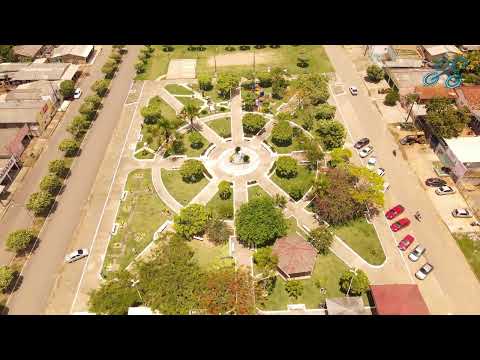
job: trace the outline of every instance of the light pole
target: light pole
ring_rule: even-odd
[[[137,292],[142,302],[144,302],[144,301],[137,287],[136,286],[139,282],[139,280],[136,280],[132,279],[130,280],[132,284],[131,286],[136,289]]]
[[[349,287],[347,291],[346,297],[348,297],[351,287],[354,277],[356,277],[357,275],[357,270],[359,269],[355,268],[354,269],[350,269],[348,270],[354,274],[354,276],[353,275],[350,281]]]

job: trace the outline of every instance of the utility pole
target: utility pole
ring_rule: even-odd
[[[357,268],[353,269],[350,269],[348,270],[354,274],[354,276],[352,276],[349,286],[348,290],[347,291],[346,297],[348,297],[351,287],[354,277],[358,276],[357,275]]]
[[[416,101],[413,101],[408,113],[407,112],[407,116],[405,120],[405,123],[408,122],[409,117],[414,105],[415,103],[416,105]]]
[[[367,51],[369,47],[369,45],[366,45],[365,48],[364,56],[366,56]]]

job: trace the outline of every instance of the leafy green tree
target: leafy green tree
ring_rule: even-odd
[[[180,169],[180,173],[184,181],[188,183],[194,183],[200,181],[204,177],[203,172],[204,174],[205,169],[202,162],[194,159],[190,159],[185,161],[182,165]]]
[[[352,153],[350,149],[340,148],[334,148],[330,153],[330,157],[329,166],[332,167],[336,167],[340,165],[344,164],[348,162],[352,156]]]
[[[41,180],[40,185],[40,189],[49,193],[53,195],[57,194],[60,189],[62,185],[62,182],[59,177],[54,174],[50,174],[48,175],[47,175]]]
[[[106,79],[102,79],[104,80],[98,80],[92,85],[91,89],[96,92],[97,95],[101,97],[103,97],[107,94],[108,88],[110,84],[110,80]]]
[[[122,57],[122,56],[118,50],[113,49],[109,57],[109,58],[117,64],[119,63]]]
[[[256,265],[260,268],[262,272],[269,273],[275,271],[278,264],[278,256],[272,253],[272,247],[265,247],[257,250],[253,255],[253,260]]]
[[[74,94],[75,90],[75,83],[71,80],[65,80],[60,83],[60,91],[61,95],[65,98],[72,98]]]
[[[149,104],[141,109],[141,114],[143,118],[144,116],[144,123],[147,124],[155,124],[159,122],[162,117],[162,113],[159,98],[157,95],[149,100]]]
[[[290,298],[297,299],[303,294],[303,285],[300,281],[296,280],[291,280],[285,283],[285,290]]]
[[[326,150],[330,150],[336,148],[341,148],[345,142],[346,136],[346,132],[344,126],[340,122],[336,121],[323,121],[318,124],[316,131],[323,146]]]
[[[293,178],[297,176],[298,172],[298,165],[296,160],[291,157],[287,156],[280,156],[276,162],[276,172],[279,177],[288,178]]]
[[[465,127],[471,120],[468,109],[464,108],[456,109],[448,99],[438,98],[440,99],[434,99],[428,104],[426,106],[427,111],[426,120],[432,127],[436,134],[441,137],[446,138],[458,137]]]
[[[3,62],[14,62],[16,61],[14,52],[13,51],[13,46],[15,45],[0,45],[0,60]]]
[[[139,61],[134,65],[137,75],[142,73],[145,72],[146,68],[146,64],[141,61]]]
[[[88,121],[84,115],[80,115],[73,118],[70,124],[68,125],[67,130],[69,132],[77,139],[81,139],[85,133],[86,133],[90,126],[90,122]]]
[[[200,112],[200,107],[194,103],[189,102],[185,106],[182,111],[183,116],[190,121],[190,125],[193,129],[193,122],[195,118],[199,116]]]
[[[390,90],[387,94],[384,100],[384,104],[388,106],[394,106],[396,103],[400,98],[398,91],[392,90]]]
[[[383,188],[384,182],[383,178],[375,172],[367,168],[350,164],[347,168],[347,170],[351,176],[353,176],[356,181],[355,186],[351,189],[351,194],[354,200],[370,207],[383,206],[384,202],[384,195]]]
[[[286,205],[288,200],[287,199],[284,195],[281,195],[277,193],[274,197],[273,199],[275,206],[277,206],[281,208],[284,208]]]
[[[243,105],[243,110],[248,111],[253,111],[256,104],[256,96],[254,92],[250,91],[246,90],[248,91],[245,91],[243,97],[242,95]]]
[[[65,156],[70,157],[76,156],[75,155],[79,149],[79,144],[73,139],[64,139],[59,145],[59,150],[65,152]]]
[[[15,272],[11,267],[7,266],[0,266],[0,293],[4,292],[9,286],[11,283],[14,277]]]
[[[110,79],[112,79],[115,73],[118,68],[118,66],[116,62],[111,60],[109,60],[102,66],[101,71],[105,74],[105,78]]]
[[[297,121],[305,130],[310,131],[313,127],[314,123],[316,119],[314,110],[315,108],[311,106],[307,106],[302,109],[297,108],[295,112],[295,118],[297,118]]]
[[[310,162],[309,169],[316,169],[318,162],[324,159],[324,154],[321,148],[318,143],[318,141],[306,136],[298,137],[298,141],[305,152],[306,160]]]
[[[237,88],[240,80],[240,77],[236,74],[228,72],[224,72],[226,73],[221,73],[219,74],[217,79],[216,86],[217,90],[222,97],[225,98],[229,98],[230,96],[230,92],[236,88]]]
[[[37,216],[42,215],[46,215],[49,210],[53,204],[55,200],[53,196],[48,192],[44,191],[40,191],[31,194],[27,203],[26,208],[31,211]]]
[[[81,106],[79,110],[80,114],[82,114],[85,118],[88,121],[92,121],[94,118],[96,114],[96,110],[95,106],[91,103],[87,102],[84,102]]]
[[[271,244],[279,237],[286,235],[287,229],[287,224],[280,209],[276,208],[272,200],[266,196],[252,199],[248,202],[242,205],[235,218],[236,233],[241,241],[250,245],[265,246]]]
[[[265,126],[266,122],[265,118],[261,115],[257,114],[245,114],[243,117],[242,121],[244,130],[247,134],[252,135],[256,134]]]
[[[49,162],[48,168],[49,172],[58,176],[62,178],[66,177],[69,171],[69,169],[66,164],[65,160],[61,159],[56,159],[58,160],[53,160]]]
[[[292,143],[293,137],[293,129],[287,121],[280,121],[273,127],[272,132],[272,142],[277,145],[280,146],[288,146]]]
[[[221,199],[226,200],[230,198],[232,194],[231,184],[228,182],[224,180],[220,182],[218,186],[219,195]]]
[[[271,72],[272,76],[272,97],[276,99],[282,99],[285,94],[288,84],[288,83],[285,78],[282,69],[281,69],[277,67],[273,68]]]
[[[28,229],[18,230],[10,233],[7,239],[6,244],[7,250],[12,251],[19,253],[25,250],[36,238],[36,234],[32,230]]]
[[[191,131],[189,134],[188,138],[191,144],[191,147],[196,149],[200,149],[204,144],[204,139],[201,134],[197,131]]]
[[[208,91],[212,89],[213,87],[212,82],[212,78],[210,75],[206,74],[200,74],[198,77],[198,81],[199,87],[201,90]]]
[[[383,79],[384,77],[384,72],[382,68],[377,65],[373,64],[373,65],[368,66],[366,72],[367,72],[367,76],[370,81],[377,83]]]
[[[91,104],[94,108],[96,110],[99,108],[102,100],[98,95],[91,95],[85,98],[85,102]]]
[[[279,122],[286,121],[291,121],[293,120],[293,116],[288,112],[281,112],[277,114],[276,113],[276,117]]]
[[[465,56],[468,62],[468,66],[467,64],[465,71],[478,75],[480,75],[480,51],[470,51]]]
[[[368,290],[369,286],[369,280],[365,272],[357,268],[356,274],[350,270],[346,270],[342,275],[340,279],[340,287],[342,291],[346,294],[356,296],[360,296]]]
[[[320,253],[324,255],[328,254],[331,246],[333,242],[333,234],[325,227],[319,227],[309,232],[308,240],[316,249]]]
[[[102,283],[99,288],[94,290],[91,292],[88,304],[90,313],[91,312],[102,315],[126,315],[128,312],[128,308],[140,304],[141,300],[137,291],[132,285],[132,279],[131,274],[126,271],[120,271],[111,275],[107,281]]]
[[[205,233],[209,241],[210,241],[217,245],[221,245],[227,243],[230,236],[231,236],[232,232],[229,226],[220,217],[214,216],[207,222]]]
[[[302,74],[293,82],[292,87],[296,90],[296,94],[298,98],[299,105],[307,106],[310,105],[318,105],[327,101],[329,97],[327,78],[321,74],[307,73],[309,74]]]
[[[321,104],[316,107],[314,111],[315,111],[315,118],[317,119],[321,119],[330,120],[334,118],[336,111],[336,107],[327,103],[323,104]]]
[[[264,88],[267,88],[272,86],[272,77],[273,79],[271,72],[260,72],[256,74],[259,81],[260,86]]]
[[[186,207],[182,208],[179,214],[174,217],[174,226],[177,233],[187,239],[191,239],[194,236],[200,235],[204,233],[206,229],[207,224],[211,216],[211,215],[204,205],[196,204],[191,204]]]

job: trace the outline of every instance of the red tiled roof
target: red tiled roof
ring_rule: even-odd
[[[455,90],[451,89],[447,89],[446,87],[442,86],[431,86],[427,87],[423,86],[416,86],[414,92],[420,95],[420,100],[429,100],[433,98],[438,97],[454,99],[457,97]]]
[[[309,273],[313,271],[317,255],[317,251],[313,246],[298,235],[292,235],[278,239],[275,243],[272,253],[278,255],[278,268],[286,274]]]
[[[455,89],[458,91],[462,93],[471,108],[471,109],[480,110],[480,85],[474,85],[470,86],[460,86],[462,87]]]
[[[429,310],[421,294],[417,285],[411,284],[392,284],[390,285],[371,285],[370,288],[375,304],[376,310],[379,315],[429,315]]]

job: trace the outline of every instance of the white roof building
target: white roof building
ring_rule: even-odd
[[[67,55],[71,55],[81,57],[86,59],[93,50],[93,45],[60,45],[60,46],[54,49],[51,58],[61,57]]]
[[[444,139],[450,149],[458,160],[464,164],[469,163],[480,163],[480,136],[475,137],[461,137],[449,139]]]
[[[138,306],[140,307],[129,307],[128,311],[128,315],[159,315],[159,313],[153,311],[148,307],[142,306]]]

